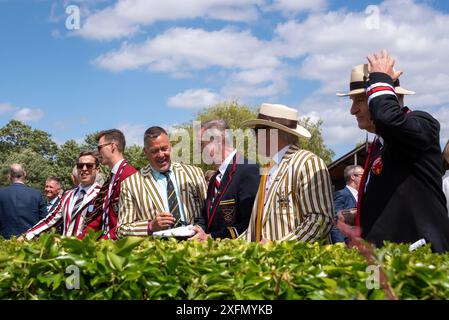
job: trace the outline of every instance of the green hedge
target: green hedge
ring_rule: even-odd
[[[115,243],[108,241],[95,242],[93,233],[82,241],[67,238],[58,243],[58,236],[46,234],[37,241],[22,243],[0,240],[0,299],[202,299],[241,299],[262,300],[287,299],[385,299],[384,291],[377,289],[367,289],[368,276],[366,259],[353,249],[348,249],[341,245],[336,246],[287,242],[262,245],[250,244],[239,241],[228,241],[200,243],[128,238]],[[384,268],[395,294],[401,299],[449,299],[449,255],[432,254],[427,246],[412,253],[408,252],[408,246],[387,244],[384,248],[376,250],[376,259]],[[67,290],[67,283],[73,287],[73,268],[79,268],[79,289]]]

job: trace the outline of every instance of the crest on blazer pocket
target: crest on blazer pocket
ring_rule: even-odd
[[[219,205],[223,215],[224,220],[227,225],[231,225],[235,223],[236,217],[236,203],[235,199],[229,199],[231,200],[227,200],[221,201]]]

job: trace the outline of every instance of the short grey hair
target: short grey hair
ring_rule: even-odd
[[[361,166],[357,165],[350,165],[346,167],[344,171],[344,177],[345,183],[347,183],[349,182],[351,177],[354,173],[357,168],[364,169]]]
[[[206,131],[210,129],[215,129],[222,133],[223,133],[223,138],[227,141],[233,143],[233,137],[230,131],[230,129],[229,125],[225,120],[221,119],[216,119],[214,120],[209,120],[201,123],[201,129],[202,131]]]
[[[23,168],[22,165],[18,164],[15,163],[10,166],[9,175],[11,179],[24,179],[26,176],[26,172]]]

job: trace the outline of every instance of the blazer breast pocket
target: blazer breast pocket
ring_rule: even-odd
[[[234,224],[236,221],[236,211],[237,211],[235,199],[232,199],[228,200],[224,200],[220,202],[219,207],[222,213],[224,220],[227,226]]]

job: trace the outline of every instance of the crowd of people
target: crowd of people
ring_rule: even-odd
[[[8,239],[16,235],[20,241],[30,240],[56,227],[63,236],[83,238],[90,230],[101,233],[101,239],[115,240],[128,236],[150,236],[159,231],[188,226],[192,231],[191,241],[204,241],[209,238],[218,239],[245,239],[252,242],[286,241],[290,240],[307,242],[320,241],[327,243],[345,242],[355,236],[382,247],[384,241],[413,244],[419,242],[429,243],[434,252],[449,251],[449,219],[448,215],[449,175],[444,176],[449,167],[449,142],[442,154],[440,144],[440,124],[429,113],[412,110],[404,106],[404,96],[415,93],[401,87],[399,81],[401,73],[394,70],[394,60],[384,49],[377,54],[368,56],[368,63],[354,67],[351,72],[350,91],[338,96],[349,96],[352,102],[350,112],[356,119],[359,128],[376,135],[370,147],[365,166],[348,166],[344,173],[346,188],[334,192],[328,170],[323,160],[315,154],[300,147],[299,138],[311,138],[309,131],[300,125],[298,111],[280,104],[262,104],[256,119],[243,122],[242,126],[253,129],[258,143],[268,161],[260,164],[253,163],[227,142],[229,129],[227,123],[221,119],[203,122],[198,133],[202,151],[213,159],[215,170],[205,173],[197,166],[172,161],[172,146],[168,134],[163,128],[155,126],[148,129],[144,136],[144,151],[149,164],[137,172],[124,158],[125,137],[121,131],[113,129],[100,132],[97,136],[97,151],[84,151],[79,155],[73,173],[75,188],[62,193],[61,182],[57,177],[48,177],[45,186],[46,202],[39,191],[25,186],[26,172],[19,163],[11,165],[9,176],[12,185],[0,190],[0,236]],[[100,163],[110,169],[110,174],[102,184],[98,182]]]

